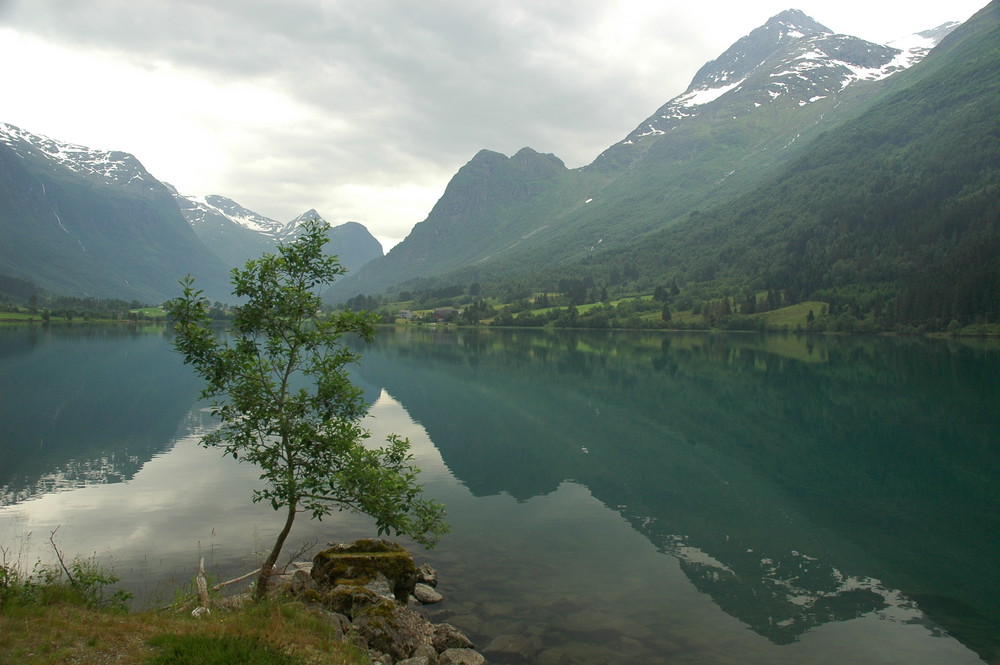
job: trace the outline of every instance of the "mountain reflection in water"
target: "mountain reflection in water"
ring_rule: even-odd
[[[467,631],[483,648],[500,633],[529,634],[547,660],[566,656],[571,662],[818,662],[812,654],[843,648],[843,658],[879,653],[885,663],[913,662],[922,653],[938,662],[969,662],[949,635],[990,663],[1000,655],[1000,583],[993,571],[1000,554],[1000,347],[992,343],[916,339],[521,331],[384,329],[367,348],[353,376],[376,406],[370,426],[411,437],[431,495],[446,502],[453,531],[435,551],[417,553],[441,569],[449,600],[426,611]],[[0,445],[0,483],[7,508],[0,508],[0,537],[9,538],[12,516],[26,516],[26,529],[76,519],[85,556],[103,534],[119,560],[146,557],[155,542],[163,577],[182,577],[170,548],[196,538],[198,551],[211,533],[214,560],[231,569],[250,547],[236,540],[241,528],[266,541],[270,511],[247,505],[255,473],[193,446],[197,434],[213,424],[196,400],[199,382],[170,349],[170,335],[93,327],[64,331],[0,330],[0,411],[8,430]],[[55,490],[121,481],[126,485],[103,499],[97,517],[61,515],[43,499]],[[298,538],[366,535],[367,523],[339,518],[296,524]],[[207,479],[191,490],[199,500],[176,505],[185,482],[166,495],[171,473]],[[764,639],[749,640],[710,609],[718,608]],[[159,538],[131,529],[140,502],[146,524],[157,524]],[[892,625],[892,639],[898,653],[884,654]],[[129,563],[151,575],[152,564]],[[31,523],[33,509],[46,515]]]
[[[404,345],[385,335],[366,354],[359,376],[386,389],[425,428],[448,466],[478,496],[507,493],[521,500],[554,491],[567,478],[582,484],[606,505],[615,509],[662,551],[678,558],[687,577],[725,610],[776,644],[789,643],[814,626],[885,610],[902,622],[925,621],[920,610],[989,660],[1000,647],[1000,586],[994,572],[1000,549],[1000,415],[1000,355],[995,345],[941,341],[741,335],[665,335],[462,331],[433,335],[409,334]]]

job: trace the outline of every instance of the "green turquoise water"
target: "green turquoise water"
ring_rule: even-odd
[[[466,631],[482,650],[503,634],[529,638],[522,657],[536,663],[993,663],[1000,654],[1000,410],[1000,344],[976,341],[873,338],[412,329],[380,332],[354,373],[373,406],[368,425],[377,439],[395,431],[411,438],[428,493],[447,504],[453,530],[434,551],[415,553],[438,568],[446,601],[425,611]],[[170,350],[167,334],[101,328],[0,330],[0,416],[7,427],[0,443],[0,543],[24,558],[45,557],[48,533],[56,527],[67,551],[109,559],[143,602],[154,602],[188,579],[200,556],[221,577],[248,571],[281,522],[268,508],[249,503],[256,473],[197,445],[198,435],[213,425],[196,400],[198,382]],[[369,520],[340,514],[322,523],[299,522],[292,540],[345,540],[372,534]]]

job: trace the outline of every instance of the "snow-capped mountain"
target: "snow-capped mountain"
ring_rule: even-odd
[[[62,167],[82,176],[110,185],[126,185],[138,182],[150,185],[156,181],[133,155],[125,152],[100,150],[56,140],[39,134],[35,134],[10,124],[0,122],[0,142],[6,145],[21,158],[47,161],[52,168]]]
[[[490,277],[518,275],[529,267],[541,271],[562,263],[584,261],[596,253],[622,251],[642,238],[753,190],[779,169],[810,149],[814,139],[853,120],[890,87],[888,79],[918,63],[934,45],[956,27],[953,23],[886,46],[835,32],[800,11],[790,9],[770,18],[697,71],[687,89],[667,102],[620,141],[606,149],[588,166],[568,171],[557,158],[523,150],[511,158],[483,150],[457,172],[436,205],[403,242],[332,289],[331,297],[346,298],[439,279],[444,283],[473,283]],[[701,275],[710,275],[715,267],[708,263]]]
[[[732,119],[756,113],[773,113],[775,109],[806,106],[825,100],[837,102],[855,83],[880,81],[916,64],[945,36],[959,24],[952,23],[883,45],[834,32],[798,10],[785,10],[736,42],[717,59],[706,64],[697,72],[687,90],[669,101],[622,140],[603,153],[595,163],[628,163],[638,158],[659,138],[684,123],[707,114]]]
[[[248,259],[257,257],[266,252],[274,252],[277,244],[295,239],[306,221],[327,221],[313,208],[287,222],[280,222],[255,212],[224,196],[212,195],[201,197],[181,195],[174,187],[168,185],[182,213],[203,243],[231,267],[241,267]],[[336,255],[342,264],[350,270],[359,268],[370,260],[384,255],[381,246],[364,226],[352,221],[329,230],[330,243],[325,247],[328,253]]]
[[[182,210],[189,221],[195,228],[213,215],[220,215],[232,222],[242,227],[272,239],[284,239],[294,228],[293,223],[282,223],[248,209],[226,197],[217,195],[210,195],[205,197],[182,196],[190,204],[182,206]]]
[[[146,170],[137,158],[127,152],[98,150],[43,136],[0,122],[0,276],[12,277],[58,295],[112,297],[157,303],[176,294],[177,281],[186,274],[196,275],[204,291],[220,297],[227,292],[224,264],[200,242],[180,212],[169,190]]]
[[[176,189],[168,185],[173,193],[183,213],[196,232],[217,224],[222,220],[252,232],[267,239],[268,245],[296,238],[302,224],[308,221],[326,222],[315,209],[310,209],[289,222],[282,222],[272,219],[245,207],[227,197],[216,195],[202,197],[179,194]]]
[[[287,227],[291,230],[294,230],[306,222],[311,221],[316,221],[323,222],[325,221],[321,215],[314,209],[310,209],[303,213],[288,223]]]

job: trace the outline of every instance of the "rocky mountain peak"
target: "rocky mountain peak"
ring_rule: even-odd
[[[686,92],[714,88],[743,80],[766,60],[791,43],[802,38],[818,34],[833,34],[830,29],[816,21],[799,10],[791,9],[780,13],[772,17],[764,24],[740,39],[716,59],[707,63],[696,73]]]
[[[289,229],[296,228],[304,223],[314,221],[323,222],[326,220],[314,209],[310,209],[289,222],[287,226]]]
[[[779,13],[735,43],[720,56],[700,69],[685,92],[670,100],[619,143],[611,147],[595,160],[595,165],[629,165],[641,156],[651,145],[680,124],[709,113],[732,119],[753,114],[763,107],[772,111],[777,107],[792,110],[824,100],[835,99],[853,83],[881,80],[910,67],[924,57],[956,24],[942,26],[891,46],[877,44],[852,36],[837,34],[799,10],[791,9]]]

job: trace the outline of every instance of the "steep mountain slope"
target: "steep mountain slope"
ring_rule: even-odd
[[[273,252],[277,244],[294,239],[305,221],[324,219],[313,208],[287,223],[281,223],[252,211],[225,197],[212,195],[202,198],[180,195],[175,189],[171,188],[178,205],[194,231],[206,246],[218,255],[230,268],[241,266],[249,259],[258,257],[265,252]],[[382,246],[364,226],[354,221],[330,229],[329,235],[330,241],[324,250],[329,254],[336,255],[342,264],[352,273],[370,260],[383,256]]]
[[[325,252],[336,256],[341,264],[348,269],[348,274],[352,274],[371,261],[384,256],[384,252],[381,244],[363,224],[351,221],[331,228],[328,233],[330,240],[329,244],[324,248]]]
[[[437,205],[401,245],[334,289],[337,297],[382,291],[417,277],[464,283],[497,278],[583,258],[601,250],[629,245],[642,235],[665,227],[693,211],[722,203],[748,191],[804,149],[812,138],[861,112],[889,77],[920,60],[933,42],[950,28],[931,31],[904,50],[836,34],[797,10],[780,13],[736,43],[718,59],[703,66],[685,92],[670,101],[618,143],[602,153],[590,166],[568,172],[557,158],[526,149],[511,158],[483,151],[457,173]]]
[[[833,303],[837,315],[868,319],[878,327],[922,324],[939,330],[953,322],[997,321],[1000,309],[1000,1],[996,0],[950,35],[917,67],[890,83],[884,96],[861,116],[813,142],[812,148],[756,191],[645,239],[641,245],[609,254],[580,270],[601,273],[628,261],[649,278],[705,283],[717,296],[764,289],[785,291],[791,300],[822,299]]]
[[[548,224],[544,213],[553,214],[564,206],[572,206],[574,183],[562,161],[552,155],[543,155],[526,147],[510,158],[495,152],[483,150],[457,172],[425,221],[417,224],[404,241],[392,249],[386,257],[369,263],[356,275],[333,285],[331,297],[344,297],[362,293],[373,293],[405,280],[433,276],[483,262],[528,240]]]
[[[223,263],[201,243],[179,211],[169,190],[145,170],[137,158],[124,152],[96,150],[60,142],[0,122],[0,274],[27,281],[55,294],[84,297],[112,297],[157,303],[176,294],[178,280],[188,273],[195,275],[205,292],[221,298],[228,290]]]
[[[232,268],[243,264],[247,258],[258,256],[274,247],[274,241],[272,237],[263,234],[254,227],[237,222],[236,219],[245,219],[255,222],[259,216],[243,208],[229,199],[218,196],[208,196],[203,199],[183,196],[171,187],[172,192],[180,210],[200,240],[221,259],[227,267]]]

